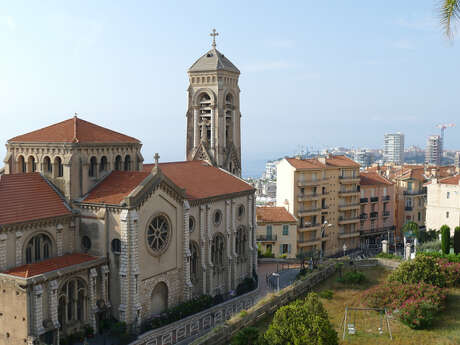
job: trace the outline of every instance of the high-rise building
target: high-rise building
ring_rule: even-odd
[[[367,167],[371,165],[371,159],[372,161],[371,153],[365,150],[357,150],[359,151],[355,151],[353,157],[355,162],[357,162],[363,168]]]
[[[404,134],[399,132],[397,133],[391,133],[385,134],[384,139],[384,162],[390,162],[394,163],[398,165],[403,164],[404,158]]]
[[[460,152],[456,152],[454,162],[455,167],[460,168]]]
[[[425,163],[428,164],[437,165],[437,166],[441,165],[442,151],[442,140],[440,136],[438,135],[432,135],[428,137],[425,155]]]

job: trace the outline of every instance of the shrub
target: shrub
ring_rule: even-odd
[[[273,320],[264,336],[267,344],[272,345],[296,344],[327,345],[338,345],[338,336],[328,318],[328,315],[316,293],[310,293],[304,300],[300,299],[278,309],[275,314]]]
[[[253,278],[247,277],[239,284],[238,285],[236,289],[236,293],[238,296],[251,291],[255,289],[257,287],[257,283],[256,282]]]
[[[446,285],[447,286],[449,287],[456,286],[460,285],[460,263],[456,262],[449,262],[448,259],[437,259],[440,266],[445,279]]]
[[[323,290],[318,293],[319,297],[330,300],[333,298],[333,291],[329,290]]]
[[[435,306],[420,299],[414,299],[412,298],[403,303],[400,310],[400,320],[411,328],[416,329],[424,329],[429,327],[432,323],[435,315],[437,311]]]
[[[421,243],[430,242],[434,241],[438,239],[438,235],[436,230],[431,229],[429,230],[419,231],[419,235],[417,238],[417,240]]]
[[[417,250],[423,252],[428,252],[432,251],[435,252],[439,252],[441,249],[441,241],[439,240],[435,240],[431,241],[425,242],[417,246]]]
[[[453,242],[454,246],[454,253],[457,254],[455,255],[460,254],[460,226],[457,226],[455,229],[454,234],[454,238]]]
[[[366,276],[362,272],[358,271],[349,271],[344,274],[342,278],[338,277],[337,281],[346,284],[350,284],[354,285],[359,284],[365,281],[366,280]]]
[[[445,277],[438,262],[435,258],[429,256],[425,256],[418,256],[413,260],[402,262],[397,269],[390,274],[388,278],[389,281],[398,281],[402,283],[416,283],[423,282],[440,287],[444,287],[446,283],[445,281]]]
[[[445,254],[449,254],[450,252],[450,229],[447,225],[443,225],[440,230],[441,232],[441,242],[442,252]]]
[[[446,255],[446,254],[438,252],[419,252],[418,251],[417,256],[422,256],[435,258],[439,258],[446,259],[450,262],[455,262],[460,263],[460,255],[453,254],[451,253]]]
[[[253,345],[258,343],[259,334],[259,330],[255,327],[247,327],[242,329],[234,336],[232,340],[231,345]]]

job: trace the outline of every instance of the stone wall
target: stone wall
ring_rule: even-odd
[[[171,345],[188,338],[204,332],[220,324],[229,319],[237,313],[243,310],[248,309],[255,304],[259,290],[257,289],[248,293],[225,302],[212,307],[206,310],[170,324],[160,328],[152,330],[140,335],[137,340],[129,345]]]

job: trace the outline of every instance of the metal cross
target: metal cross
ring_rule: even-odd
[[[216,47],[216,44],[215,37],[219,35],[218,31],[217,33],[215,27],[212,31],[212,33],[210,33],[210,37],[211,36],[213,37],[213,41],[212,46],[215,50]]]
[[[154,157],[155,163],[155,167],[158,167],[158,163],[160,156],[158,153],[155,153]]]

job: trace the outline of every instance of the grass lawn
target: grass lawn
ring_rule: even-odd
[[[381,267],[362,269],[368,278],[368,282],[358,287],[348,287],[336,281],[337,275],[333,276],[315,288],[315,292],[326,289],[334,291],[334,295],[331,300],[321,299],[329,314],[330,320],[339,334],[340,344],[347,345],[389,344],[408,345],[460,345],[460,289],[451,289],[448,296],[446,309],[438,315],[432,328],[428,330],[413,330],[396,320],[389,319],[393,340],[391,341],[386,330],[382,336],[377,333],[381,323],[379,314],[372,311],[353,314],[349,315],[358,331],[356,335],[348,335],[342,341],[342,328],[345,306],[356,307],[364,307],[361,296],[364,290],[383,281],[389,272]],[[254,325],[262,331],[267,330],[273,316],[268,316]]]

